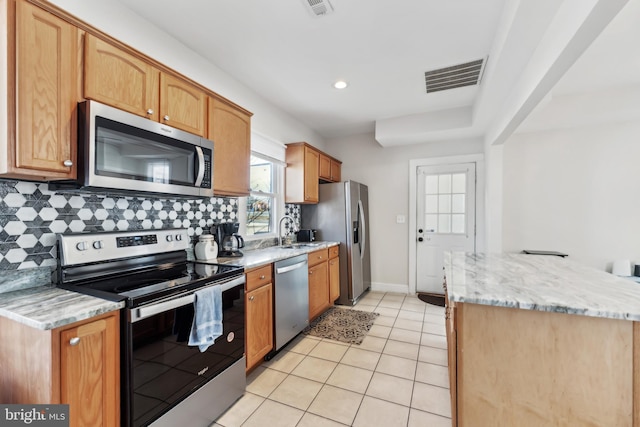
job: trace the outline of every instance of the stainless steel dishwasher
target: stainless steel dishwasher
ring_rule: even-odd
[[[308,279],[308,258],[306,254],[275,262],[275,304],[274,308],[275,316],[275,350],[264,358],[268,360],[287,343],[305,328],[309,322],[308,316],[309,306]]]

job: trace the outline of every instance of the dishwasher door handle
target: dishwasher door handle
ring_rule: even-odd
[[[302,261],[295,264],[288,266],[276,268],[276,274],[282,274],[291,271],[295,270],[304,266],[307,265],[307,261]]]

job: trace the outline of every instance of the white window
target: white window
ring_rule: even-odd
[[[284,213],[284,152],[285,146],[258,134],[252,132],[252,151],[250,163],[250,195],[239,199],[238,215],[241,220],[241,234],[248,239],[260,239],[277,237],[277,221]]]
[[[466,173],[455,173],[453,174],[435,174],[426,176],[425,187],[425,227],[428,232],[444,234],[462,234],[466,233],[466,216],[465,212],[466,200]]]

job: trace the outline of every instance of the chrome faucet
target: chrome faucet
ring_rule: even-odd
[[[282,224],[285,219],[288,219],[291,223],[292,227],[295,232],[295,222],[294,218],[289,215],[285,215],[279,220],[278,231],[278,245],[281,246],[283,245],[282,228]]]

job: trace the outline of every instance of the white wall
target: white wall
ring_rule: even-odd
[[[527,249],[555,250],[569,253],[572,259],[601,269],[610,269],[610,263],[618,258],[640,262],[640,143],[640,120],[626,123],[591,126],[568,130],[557,130],[513,135],[504,146],[503,207],[503,248],[507,253]]]
[[[409,161],[413,159],[483,153],[482,140],[473,140],[438,142],[402,147],[382,148],[375,140],[373,134],[364,134],[343,138],[331,139],[327,141],[326,152],[342,161],[342,180],[350,179],[366,184],[369,188],[372,280],[374,289],[408,289],[408,243],[409,173]],[[408,220],[403,224],[396,224],[396,217],[399,213],[405,215]]]
[[[217,66],[191,50],[164,31],[151,24],[116,1],[98,1],[52,0],[51,2],[91,25],[223,96],[253,113],[252,122],[252,129],[284,143],[300,141],[306,141],[320,148],[324,146],[324,139],[305,125],[290,116],[240,83]]]

